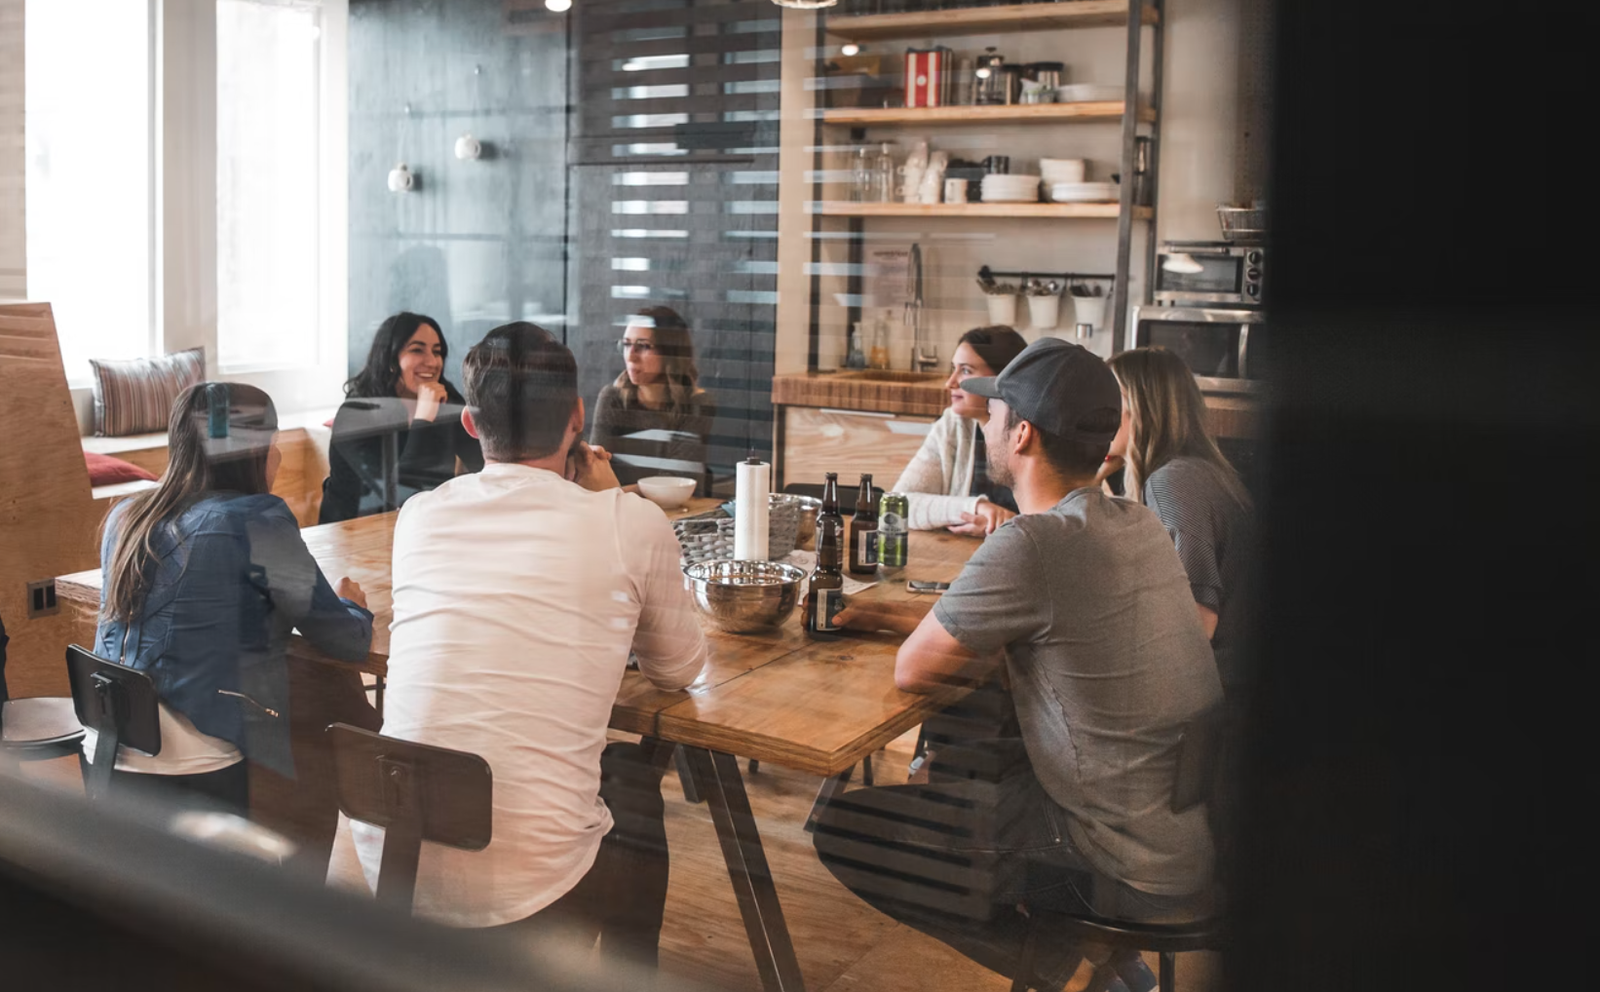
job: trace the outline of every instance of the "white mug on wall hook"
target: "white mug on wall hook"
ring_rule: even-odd
[[[479,159],[482,153],[482,144],[469,132],[464,134],[455,142],[454,152],[456,159],[464,161],[471,161]]]
[[[387,183],[390,192],[401,193],[412,191],[415,183],[415,176],[402,161],[396,165],[388,174]]]

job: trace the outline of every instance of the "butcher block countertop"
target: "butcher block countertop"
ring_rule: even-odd
[[[805,372],[780,374],[773,378],[772,402],[776,405],[802,406],[930,417],[938,417],[949,404],[949,396],[944,387],[945,374],[889,370],[843,370],[830,373]]]

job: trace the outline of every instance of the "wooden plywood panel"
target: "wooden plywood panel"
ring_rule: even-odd
[[[922,444],[933,417],[885,416],[850,411],[797,407],[783,407],[783,447],[778,484],[821,482],[828,471],[837,472],[846,489],[856,484],[860,473],[871,472],[877,485],[890,488]]]
[[[86,620],[64,602],[56,616],[29,619],[27,584],[98,565],[96,534],[101,508],[93,501],[49,303],[0,305],[0,423],[7,426],[0,448],[0,610],[11,638],[6,676],[12,696],[61,695],[68,692],[63,659],[65,646],[82,633]]]

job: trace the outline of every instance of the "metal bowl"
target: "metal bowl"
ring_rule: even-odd
[[[810,550],[814,548],[816,521],[821,508],[821,500],[812,497],[786,494],[785,498],[795,500],[799,507],[799,523],[795,544],[796,548]]]
[[[714,627],[724,632],[743,633],[776,628],[787,619],[798,602],[801,585],[807,574],[802,568],[777,562],[716,559],[685,566],[683,570],[690,586],[695,605]]]

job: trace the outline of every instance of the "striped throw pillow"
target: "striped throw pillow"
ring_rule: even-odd
[[[186,387],[204,381],[205,369],[204,348],[194,348],[156,358],[118,361],[90,359],[94,380],[94,426],[96,436],[122,436],[166,431],[174,400]]]

